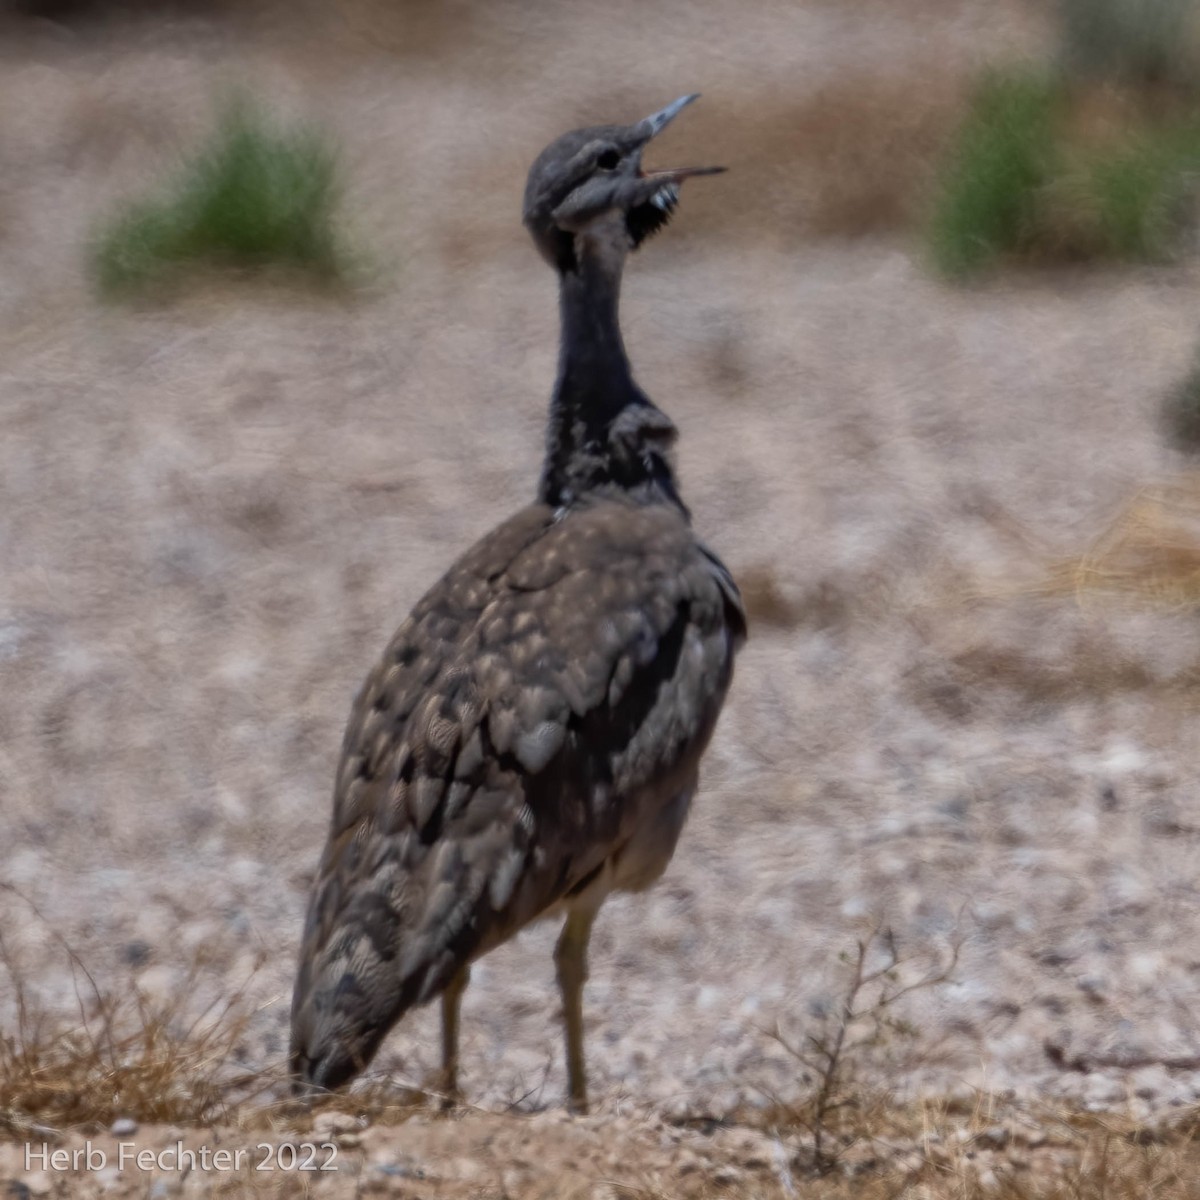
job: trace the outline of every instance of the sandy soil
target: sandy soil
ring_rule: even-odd
[[[657,891],[608,904],[596,930],[588,995],[589,1069],[602,1120],[727,1113],[806,1086],[769,1029],[799,1033],[827,1015],[845,984],[839,954],[882,925],[914,974],[961,946],[953,983],[915,993],[905,1011],[919,1034],[871,1060],[892,1086],[915,1093],[1059,1095],[1149,1115],[1200,1099],[1200,1071],[1169,1069],[1165,1060],[1200,1054],[1195,699],[1200,635],[1191,612],[1038,593],[1054,558],[1084,549],[1144,484],[1179,472],[1155,428],[1159,397],[1191,359],[1200,281],[1193,267],[1021,275],[965,292],[933,282],[903,235],[814,241],[783,199],[785,169],[755,159],[755,105],[781,112],[846,70],[913,69],[936,59],[947,80],[1031,43],[1036,27],[1004,6],[934,3],[919,23],[886,4],[761,6],[734,22],[722,1],[588,9],[509,3],[454,8],[454,37],[419,4],[372,49],[368,6],[338,5],[328,28],[184,20],[103,30],[6,28],[0,85],[0,638],[0,876],[40,908],[0,893],[4,935],[33,998],[53,1012],[75,1007],[70,970],[46,926],[62,934],[103,983],[170,998],[201,956],[197,1004],[245,982],[258,1012],[244,1060],[263,1071],[279,1067],[305,890],[323,838],[340,730],[358,681],[407,609],[462,548],[531,495],[555,353],[554,281],[525,242],[516,217],[526,164],[547,138],[578,119],[629,119],[688,89],[706,93],[659,155],[727,159],[742,177],[694,184],[674,228],[641,254],[627,275],[624,324],[641,383],[682,426],[681,473],[698,528],[745,582],[756,621],[680,852]],[[214,94],[245,83],[286,111],[318,119],[338,137],[349,179],[346,216],[375,270],[352,301],[217,280],[163,306],[103,307],[86,290],[83,248],[98,216],[159,173],[208,121]],[[564,1085],[548,927],[535,927],[479,964],[464,1006],[463,1087],[475,1105],[557,1111]],[[406,1020],[377,1059],[378,1074],[417,1083],[436,1061],[436,1022],[431,1010]],[[1046,1040],[1110,1065],[1065,1073],[1046,1057]]]

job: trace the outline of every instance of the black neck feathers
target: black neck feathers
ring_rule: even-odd
[[[648,399],[634,381],[619,326],[619,295],[625,248],[616,248],[612,241],[576,236],[573,262],[559,267],[561,335],[558,374],[550,406],[546,453],[538,499],[557,508],[586,501],[594,493],[618,490],[644,502],[671,502],[686,512],[677,491],[668,453],[677,433],[672,421]]]

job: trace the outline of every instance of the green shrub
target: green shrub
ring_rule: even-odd
[[[1197,65],[1194,0],[1059,0],[1062,56],[1068,71],[1088,78],[1140,84],[1194,84]]]
[[[975,274],[1006,256],[1045,261],[1103,259],[1153,262],[1169,258],[1194,210],[1194,198],[1200,173],[1200,113],[1184,107],[1168,118],[1134,102],[1120,105],[1112,128],[1088,131],[1071,106],[1087,105],[1090,95],[1026,73],[990,76],[974,96],[943,175],[928,232],[933,261],[942,273],[955,279]]]
[[[1137,134],[1108,154],[1098,154],[1090,169],[1090,190],[1097,218],[1102,252],[1108,257],[1152,261],[1168,257],[1187,214],[1188,196],[1194,191],[1197,170],[1200,166],[1200,121],[1192,121],[1175,129]]]
[[[1035,235],[1037,195],[1055,167],[1054,126],[1059,97],[1052,80],[1031,73],[989,74],[976,91],[940,185],[940,194],[931,226],[931,247],[937,268],[955,278],[973,273],[991,263],[1000,253],[1018,250]]]
[[[240,101],[227,107],[210,139],[163,196],[134,204],[102,231],[94,246],[92,268],[99,287],[105,292],[127,292],[164,279],[179,268],[196,265],[297,268],[326,280],[337,277],[342,265],[334,230],[334,211],[338,193],[336,159],[324,140],[312,129],[279,129],[254,107]]]

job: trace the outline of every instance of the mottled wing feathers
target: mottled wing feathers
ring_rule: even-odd
[[[698,544],[678,511],[607,500],[560,515],[542,505],[523,510],[470,550],[418,604],[363,687],[347,730],[336,783],[333,824],[309,911],[294,1010],[294,1052],[314,1063],[349,1045],[349,1057],[311,1075],[331,1087],[367,1062],[383,1034],[405,1009],[439,992],[460,965],[502,940],[586,879],[631,833],[645,806],[685,785],[712,729],[744,627],[737,592],[723,566]]]

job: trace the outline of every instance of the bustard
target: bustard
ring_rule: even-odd
[[[291,1065],[299,1091],[335,1088],[363,1069],[402,1013],[443,994],[442,1087],[456,1097],[458,1010],[472,962],[540,916],[566,914],[554,957],[563,1002],[570,1108],[587,1111],[581,1001],[589,933],[597,911],[610,890],[644,890],[660,876],[672,856],[746,629],[739,593],[728,571],[693,533],[669,460],[677,429],[634,383],[618,324],[618,290],[626,254],[666,223],[678,201],[681,180],[720,168],[642,171],[642,148],[696,97],[686,96],[634,125],[593,127],[566,133],[543,151],[530,170],[524,198],[524,224],[560,279],[561,347],[537,500],[485,536],[418,602],[357,696],[347,728],[335,788],[332,824],[308,908],[292,1011]]]

